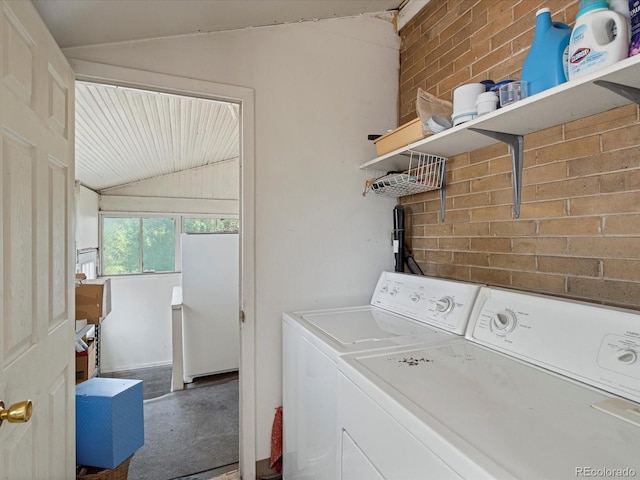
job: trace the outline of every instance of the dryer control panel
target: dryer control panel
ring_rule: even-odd
[[[451,281],[433,277],[421,276],[392,272],[383,272],[379,279],[370,303],[375,306],[386,310],[405,315],[411,318],[461,335],[465,333],[472,307],[481,286],[476,284]]]
[[[472,341],[635,401],[640,403],[640,312],[615,308],[558,298],[494,288],[482,287],[472,314],[466,338]]]

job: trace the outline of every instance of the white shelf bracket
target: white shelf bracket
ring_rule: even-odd
[[[602,80],[597,80],[593,82],[593,83],[609,90],[637,104],[640,104],[640,89],[635,87],[620,84],[608,81]]]
[[[512,158],[512,169],[513,173],[512,178],[514,205],[514,218],[518,218],[520,214],[521,195],[522,185],[523,155],[523,136],[474,128],[468,129],[495,139],[506,144],[510,147]]]

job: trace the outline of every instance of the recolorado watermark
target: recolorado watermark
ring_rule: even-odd
[[[600,468],[585,466],[580,467],[575,467],[575,477],[594,478],[631,478],[636,477],[636,471],[632,468],[627,467],[625,468]]]

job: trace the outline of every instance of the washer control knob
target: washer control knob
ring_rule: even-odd
[[[420,295],[417,293],[415,292],[411,294],[409,298],[411,298],[409,299],[415,303],[418,303],[420,300]]]
[[[392,288],[394,289],[389,290],[389,295],[392,296],[396,296],[398,293],[398,289],[396,288]]]
[[[513,330],[516,326],[516,319],[514,314],[510,312],[505,311],[495,314],[491,319],[491,328],[493,332],[499,335],[505,335]]]
[[[617,352],[616,357],[619,362],[625,364],[629,365],[634,363],[637,359],[638,355],[634,350],[628,349],[624,349]]]
[[[455,305],[453,298],[448,296],[446,296],[441,298],[435,302],[435,307],[437,312],[445,314],[451,312]]]

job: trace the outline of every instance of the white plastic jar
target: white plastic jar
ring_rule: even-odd
[[[498,101],[498,95],[494,92],[490,91],[488,92],[482,93],[478,96],[476,101],[477,113],[478,116],[491,112],[497,109]]]

